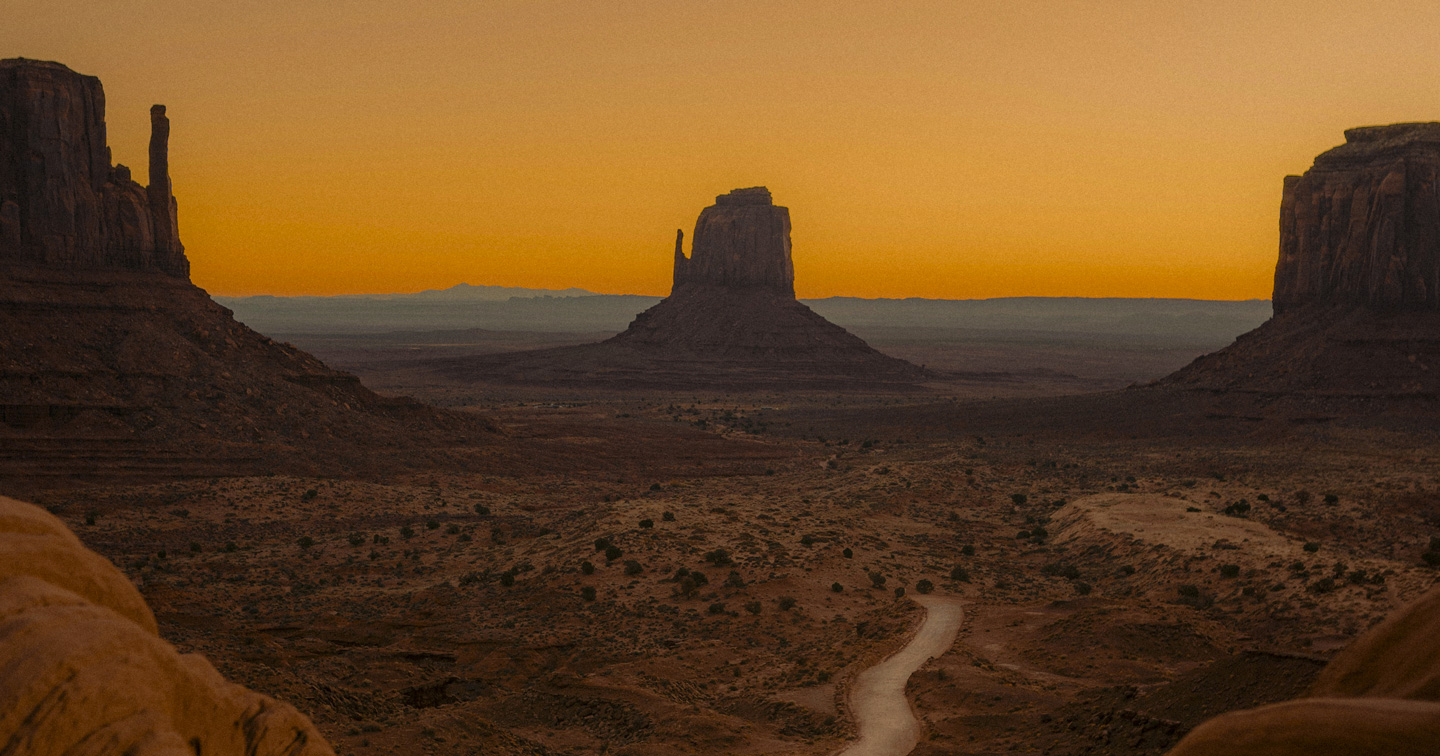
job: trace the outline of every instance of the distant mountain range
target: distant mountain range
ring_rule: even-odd
[[[1223,344],[1271,317],[1269,300],[1226,301],[1178,299],[1022,297],[968,300],[830,298],[801,300],[822,316],[846,328],[862,332],[895,331],[982,333],[1032,339],[1052,334],[1070,341],[1090,335],[1177,345]],[[234,311],[236,318],[264,334],[343,334],[474,329],[513,331],[590,333],[623,330],[637,314],[658,302],[660,297],[632,295],[603,295],[576,288],[556,290],[462,284],[448,289],[402,294],[279,297],[275,296],[215,297],[216,301]]]

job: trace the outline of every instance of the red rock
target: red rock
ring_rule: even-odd
[[[168,171],[168,123],[162,106],[152,107],[152,136],[150,148],[151,187],[142,188],[131,179],[128,168],[111,165],[106,139],[103,89],[98,78],[77,74],[61,64],[23,59],[0,60],[0,262],[37,264],[78,269],[110,269],[153,270],[188,278],[189,266],[180,243]]]
[[[1346,130],[1346,143],[1320,155],[1305,175],[1285,178],[1281,210],[1281,240],[1273,300],[1277,314],[1308,304],[1364,306],[1378,310],[1440,310],[1440,123],[1404,123]]]

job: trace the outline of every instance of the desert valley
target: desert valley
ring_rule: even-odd
[[[673,289],[664,299],[547,291],[485,293],[476,287],[391,297],[213,298],[191,283],[169,176],[167,109],[153,108],[148,187],[110,159],[100,81],[52,62],[0,61],[0,413],[0,615],[0,753],[509,754],[1268,754],[1435,753],[1440,737],[1440,600],[1433,592],[1440,553],[1440,123],[1354,128],[1303,175],[1276,180],[1281,233],[1272,304],[1181,300],[797,300],[789,212],[778,189],[724,187],[673,244]],[[913,642],[933,644],[898,677],[914,719],[892,744],[867,746],[865,674]],[[656,253],[670,259],[669,229],[655,229]]]

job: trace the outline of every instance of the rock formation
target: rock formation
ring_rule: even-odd
[[[1440,739],[1440,608],[1440,589],[1436,589],[1360,636],[1326,666],[1305,698],[1223,715],[1198,726],[1171,751],[1171,756],[1347,756],[1354,754],[1393,754],[1400,756],[1434,754]]]
[[[106,139],[103,89],[98,78],[80,75],[60,64],[22,59],[0,60],[0,263],[26,263],[46,266],[151,270],[186,279],[190,269],[179,240],[175,203],[168,171],[169,124],[163,104],[152,107],[152,133],[149,152],[150,187],[140,187],[125,165],[112,166]]]
[[[1235,396],[1247,393],[1263,400],[1304,398],[1310,405],[1306,411],[1320,417],[1371,411],[1406,401],[1410,410],[1434,411],[1440,395],[1440,209],[1440,123],[1410,123],[1352,129],[1345,132],[1346,143],[1321,154],[1304,175],[1285,177],[1280,212],[1280,245],[1273,296],[1275,317],[1222,351],[1201,358],[1163,381],[1163,385],[1193,388]]]
[[[169,122],[163,105],[151,108],[150,186],[140,187],[124,166],[111,166],[105,139],[104,96],[98,79],[76,73],[60,64],[19,59],[0,62],[0,432],[0,479],[83,475],[88,477],[274,471],[336,453],[371,454],[366,450],[415,440],[407,426],[415,421],[419,432],[475,438],[486,428],[480,420],[435,412],[410,402],[383,399],[307,354],[254,333],[188,281],[189,265],[179,238],[168,164]]]
[[[1346,143],[1321,154],[1303,175],[1285,178],[1281,207],[1280,254],[1275,274],[1274,305],[1277,315],[1309,304],[1364,306],[1379,310],[1440,310],[1440,123],[1406,123],[1346,130]]]
[[[702,210],[694,228],[692,257],[685,259],[681,246],[683,231],[677,231],[677,244],[672,297],[688,288],[711,286],[739,289],[759,289],[794,299],[794,271],[791,256],[790,232],[791,228],[788,208],[773,205],[770,191],[764,187],[753,187],[718,196],[715,204]]]
[[[158,636],[154,616],[128,578],[105,559],[86,549],[60,520],[32,505],[0,496],[0,753],[39,756],[78,754],[152,756],[328,756],[334,753],[311,722],[292,707],[228,682],[200,655],[182,654]]]
[[[795,299],[789,209],[773,204],[768,188],[753,187],[725,193],[701,212],[692,235],[692,255],[684,256],[684,230],[677,231],[671,296],[638,315],[625,331],[599,344],[459,359],[442,364],[439,370],[454,378],[528,383],[532,382],[613,383],[652,387],[797,388],[836,388],[917,383],[931,376],[924,369],[876,351],[859,338],[826,320]]]

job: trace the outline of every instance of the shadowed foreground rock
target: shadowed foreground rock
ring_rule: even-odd
[[[309,720],[291,707],[227,681],[200,655],[181,654],[157,635],[155,619],[135,588],[112,564],[87,549],[57,518],[30,504],[0,497],[0,753],[33,756],[84,754],[95,756],[320,756],[334,753]]]
[[[537,351],[463,358],[438,364],[438,370],[453,379],[507,382],[666,388],[706,387],[748,389],[820,388],[857,389],[913,385],[934,376],[919,366],[883,354],[795,299],[789,209],[774,205],[766,187],[753,187],[718,196],[715,204],[702,210],[695,227],[691,256],[684,256],[683,232],[677,232],[671,296],[638,315],[625,331],[599,344]]]
[[[1321,672],[1307,698],[1223,715],[1196,728],[1171,751],[1171,756],[1354,756],[1364,754],[1404,756],[1424,756],[1440,752],[1440,587],[1356,639]]]

